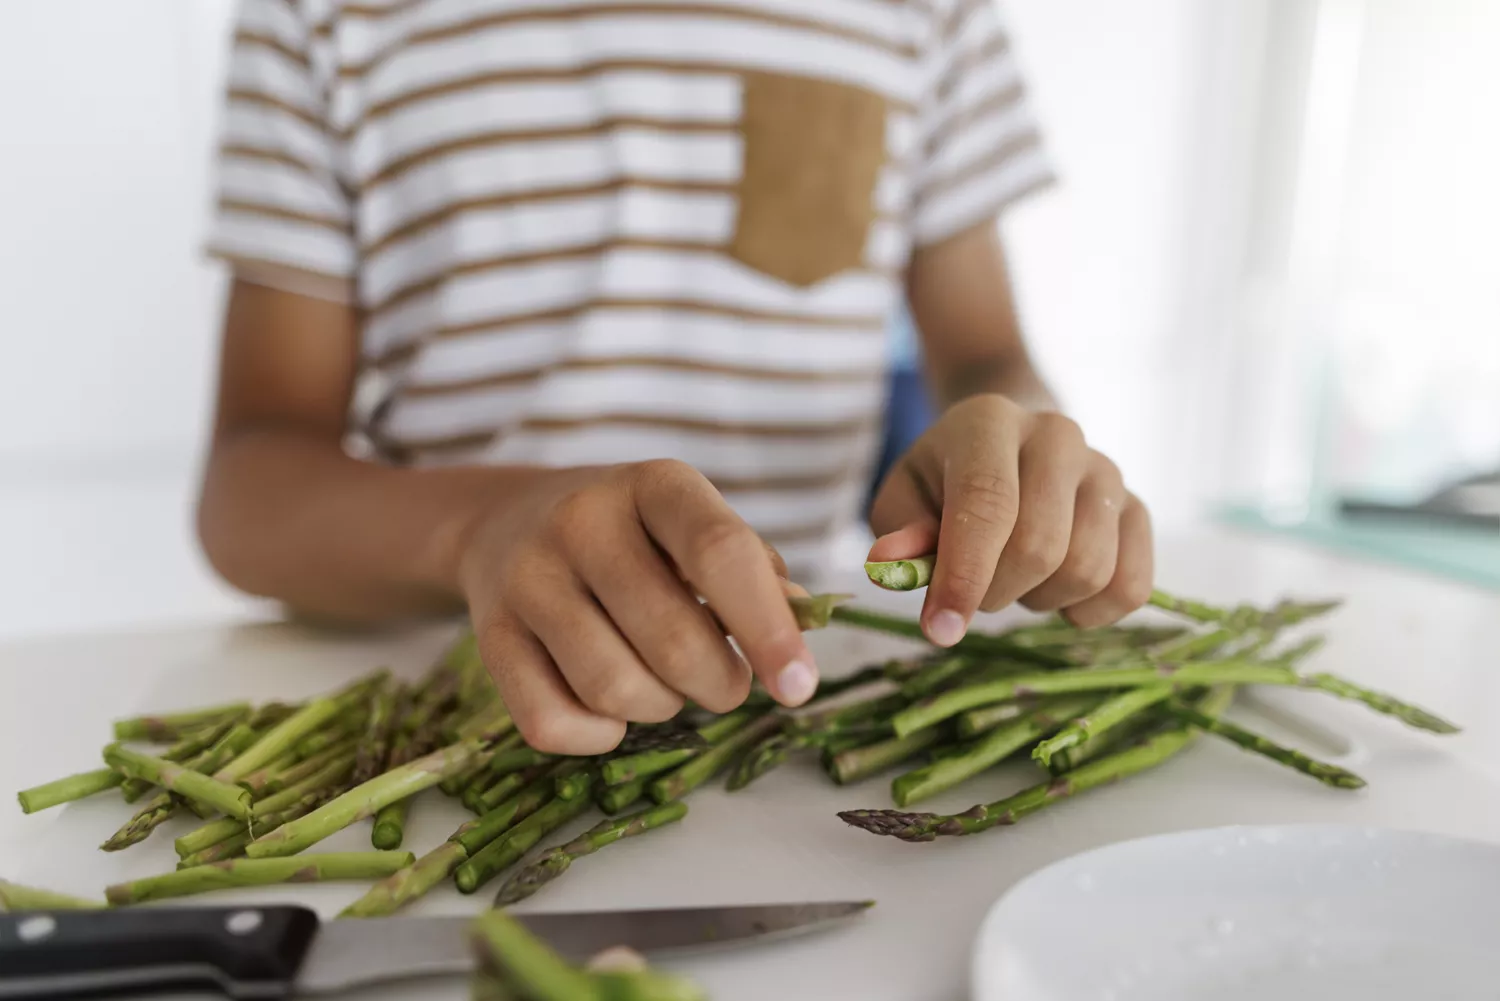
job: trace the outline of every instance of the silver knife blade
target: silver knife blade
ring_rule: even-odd
[[[841,902],[526,914],[515,915],[527,928],[568,959],[581,962],[606,948],[623,945],[649,956],[770,939],[815,928],[865,911],[874,901],[845,901]],[[299,994],[336,993],[367,984],[439,975],[469,973],[474,966],[470,936],[471,918],[385,918],[377,920],[345,919],[324,923],[296,980]]]

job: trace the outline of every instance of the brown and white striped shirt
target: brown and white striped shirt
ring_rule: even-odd
[[[230,66],[210,249],[248,280],[358,304],[364,365],[352,424],[371,453],[391,462],[577,465],[676,457],[697,466],[794,566],[815,566],[832,535],[855,518],[879,438],[890,314],[910,250],[981,222],[1051,180],[995,0],[241,0]]]

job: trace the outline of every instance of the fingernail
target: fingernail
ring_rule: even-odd
[[[929,639],[938,646],[950,647],[962,640],[966,632],[966,622],[960,614],[951,610],[943,610],[934,614],[929,621],[927,631]]]
[[[816,689],[818,679],[815,669],[803,660],[793,660],[782,669],[777,678],[777,687],[785,704],[800,705],[812,697]]]

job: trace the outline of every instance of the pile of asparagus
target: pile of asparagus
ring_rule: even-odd
[[[177,838],[178,870],[106,889],[108,903],[122,905],[228,887],[306,880],[378,880],[343,916],[374,917],[393,913],[446,879],[470,894],[504,873],[500,904],[524,900],[584,856],[623,839],[681,820],[688,793],[724,775],[730,791],[743,788],[799,754],[816,756],[834,782],[843,786],[895,769],[890,791],[897,809],[850,810],[838,815],[851,825],[911,842],[967,834],[1015,821],[1055,801],[1155,766],[1182,750],[1199,733],[1211,733],[1335,788],[1358,789],[1363,779],[1224,720],[1222,715],[1240,685],[1270,685],[1310,689],[1357,702],[1432,733],[1456,733],[1455,726],[1417,707],[1326,673],[1302,673],[1297,666],[1318,647],[1318,637],[1287,645],[1285,631],[1332,610],[1334,603],[1285,601],[1269,608],[1218,608],[1157,593],[1151,604],[1174,615],[1175,624],[1133,623],[1082,631],[1053,616],[999,633],[973,632],[955,647],[877,664],[821,686],[817,699],[799,710],[783,710],[759,689],[737,710],[716,716],[691,705],[668,724],[632,725],[619,749],[599,757],[558,757],[527,747],[485,673],[471,635],[464,635],[415,685],[401,685],[386,669],[305,704],[233,705],[119,721],[101,769],[24,791],[19,800],[26,813],[111,790],[141,806],[102,846],[110,852],[138,843],[167,820],[195,815],[205,822]],[[952,816],[908,812],[904,809],[1026,753],[1045,772],[1042,781],[1012,796]],[[475,815],[421,858],[402,850],[407,812],[418,794],[435,785]],[[843,596],[823,595],[791,602],[804,630],[836,623],[921,639],[917,621],[845,605]],[[930,559],[867,566],[871,579],[890,589],[914,589],[931,578]],[[309,853],[324,838],[357,823],[368,823],[371,852]],[[606,815],[596,826],[516,867],[544,838],[595,808]],[[29,891],[5,885],[12,908]]]

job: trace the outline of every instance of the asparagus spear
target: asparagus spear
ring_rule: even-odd
[[[492,877],[516,861],[542,837],[579,816],[589,808],[590,802],[586,794],[567,799],[558,796],[463,862],[454,872],[455,883],[460,891],[467,894],[475,891]]]
[[[1063,698],[1037,708],[1025,716],[991,730],[972,743],[923,767],[896,777],[892,784],[892,798],[898,806],[904,807],[944,791],[992,766],[1061,725],[1073,715],[1087,711],[1099,702],[1097,696],[1084,694]]]
[[[683,747],[651,748],[605,760],[600,767],[602,780],[606,786],[634,785],[639,780],[652,777],[686,762],[699,754],[706,747],[719,742],[746,726],[760,714],[757,710],[742,707],[717,717],[694,731],[701,743],[694,746]]]
[[[726,784],[728,791],[738,791],[765,774],[789,760],[792,753],[814,745],[815,737],[810,734],[792,732],[783,728],[767,734],[741,755],[731,772]]]
[[[214,777],[224,782],[235,782],[271,763],[295,746],[301,739],[314,732],[345,710],[343,704],[337,698],[319,698],[311,701],[275,726],[262,737],[249,749],[216,773]]]
[[[1306,677],[1303,681],[1304,686],[1325,692],[1340,698],[1359,702],[1377,712],[1394,717],[1412,727],[1433,733],[1446,735],[1460,732],[1460,727],[1426,710],[1398,699],[1388,694],[1365,688],[1345,679],[1326,673],[1318,673]]]
[[[1225,739],[1248,751],[1261,755],[1336,788],[1349,789],[1363,788],[1367,783],[1361,777],[1340,767],[1320,761],[1293,749],[1284,747],[1267,738],[1225,720],[1211,716],[1180,702],[1173,702],[1167,706],[1167,711],[1184,722]]]
[[[241,856],[248,845],[254,838],[248,826],[242,825],[240,829],[214,844],[180,858],[177,868],[183,869]],[[334,794],[330,791],[310,794],[290,805],[273,812],[258,813],[254,824],[256,835],[262,836],[299,817],[306,815]]]
[[[949,649],[950,652],[1007,657],[1047,666],[1058,666],[1065,662],[1052,654],[1014,643],[1002,636],[971,632]],[[856,627],[879,631],[918,640],[926,640],[919,621],[860,608],[840,606],[830,610],[830,621]]]
[[[107,768],[73,775],[18,792],[17,798],[23,813],[30,814],[66,803],[78,800],[121,785],[125,780],[124,776],[112,769]]]
[[[1159,765],[1192,742],[1196,732],[1191,726],[1181,725],[1145,739],[1132,747],[1084,765],[1073,771],[988,805],[977,805],[959,814],[941,815],[890,810],[857,810],[840,812],[839,816],[847,823],[875,834],[892,836],[910,842],[930,841],[939,836],[958,836],[976,833],[1000,825],[1008,825],[1056,801]],[[1232,697],[1232,687],[1226,686],[1215,690],[1198,703],[1200,709],[1215,714],[1221,711]]]
[[[378,882],[363,896],[340,912],[339,918],[368,918],[386,916],[394,913],[406,903],[424,894],[452,873],[468,856],[462,845],[452,841],[446,841],[410,865]]]
[[[852,783],[900,763],[944,740],[947,736],[940,727],[923,729],[905,738],[891,738],[870,744],[825,754],[824,769],[834,781],[842,785]]]
[[[408,797],[386,805],[378,810],[374,816],[371,831],[371,843],[373,848],[387,850],[400,848],[404,840],[405,827],[413,797]]]
[[[316,785],[324,785],[351,775],[357,755],[358,739],[352,737],[283,769],[263,769],[242,780],[239,784],[250,789],[263,800],[274,799],[292,789],[304,788],[316,779]],[[263,779],[256,778],[265,774]]]
[[[194,730],[160,755],[165,760],[176,763],[183,763],[193,759],[214,745],[237,726],[245,726],[238,721],[243,717],[230,716],[218,723],[205,726]],[[127,803],[133,803],[153,787],[149,782],[136,779],[128,779],[121,786],[122,795]],[[253,737],[253,729],[247,726],[246,731]]]
[[[356,821],[370,817],[389,804],[409,797],[440,782],[446,776],[465,767],[483,747],[476,740],[442,749],[380,776],[341,795],[307,816],[291,822],[262,838],[258,838],[247,847],[246,854],[251,858],[264,858],[296,854]]]
[[[596,803],[603,812],[610,815],[618,814],[641,799],[646,794],[646,787],[651,778],[639,778],[621,785],[602,787],[596,794]]]
[[[526,819],[556,797],[556,782],[551,774],[542,774],[510,797],[485,813],[461,826],[450,838],[464,847],[467,855],[473,856],[518,823]]]
[[[297,763],[324,753],[336,746],[342,748],[357,748],[368,725],[368,712],[361,707],[346,711],[334,719],[330,725],[301,739],[290,751],[291,763]]]
[[[673,771],[659,776],[648,785],[647,792],[656,803],[661,804],[685,795],[729,766],[738,753],[782,725],[782,717],[773,712],[768,712]]]
[[[315,881],[376,879],[388,876],[413,862],[415,857],[409,852],[315,853],[291,858],[251,859],[232,859],[111,886],[106,889],[106,897],[112,905],[128,905],[222,889]]]
[[[493,773],[491,768],[496,758],[514,751],[527,750],[522,736],[518,733],[512,733],[507,737],[483,751],[467,769],[439,783],[440,790],[446,795],[458,795],[475,783],[485,780],[493,774],[504,775],[505,771]],[[530,752],[534,755],[540,752]]]
[[[252,814],[251,797],[248,791],[176,764],[117,745],[112,745],[103,752],[106,763],[130,777],[144,780],[163,787],[187,799],[198,801],[236,818],[248,821]]]
[[[930,555],[904,560],[881,562],[866,562],[864,568],[867,575],[872,582],[885,589],[897,591],[909,591],[924,587],[930,582],[936,557]]]
[[[972,739],[1002,724],[1017,719],[1036,708],[1038,702],[1034,699],[1025,698],[978,707],[964,712],[958,715],[955,728],[958,736],[963,739]]]
[[[25,886],[0,879],[0,913],[10,912],[100,909],[106,906],[103,902],[78,898],[48,890]]]
[[[1089,714],[1074,719],[1051,737],[1040,742],[1032,751],[1032,758],[1045,767],[1049,765],[1053,755],[1066,749],[1076,747],[1168,699],[1172,693],[1170,686],[1143,686],[1112,697],[1102,702],[1095,701],[1084,709]]]
[[[134,740],[161,743],[182,739],[198,729],[220,723],[227,718],[242,719],[249,715],[251,708],[247,702],[237,702],[231,704],[183,712],[146,715],[117,721],[112,725],[116,741]]]
[[[602,822],[589,831],[567,843],[550,849],[537,861],[515,873],[497,894],[495,905],[509,905],[531,896],[544,885],[564,873],[574,861],[617,841],[678,821],[687,814],[687,805],[679,801],[672,802],[648,808],[632,815]]]
[[[1155,732],[1170,726],[1172,719],[1162,706],[1157,706],[1130,719],[1079,745],[1054,753],[1046,768],[1050,774],[1057,776],[1073,770],[1085,763],[1128,746]]]
[[[373,778],[383,770],[388,754],[392,734],[397,722],[396,715],[399,697],[398,689],[384,685],[373,696],[365,734],[358,747],[353,772],[353,784],[361,784]]]
[[[553,758],[507,775],[475,794],[472,799],[466,794],[464,804],[479,814],[483,814],[504,802],[521,789],[543,775],[551,776],[557,762]]]
[[[1058,694],[1080,691],[1098,691],[1147,685],[1167,685],[1176,690],[1219,684],[1259,684],[1293,686],[1302,685],[1302,679],[1294,670],[1283,666],[1227,660],[1170,665],[1138,666],[1061,670],[1046,674],[1029,675],[950,690],[917,703],[895,714],[892,721],[897,736],[904,736],[978,706],[1039,694]]]

